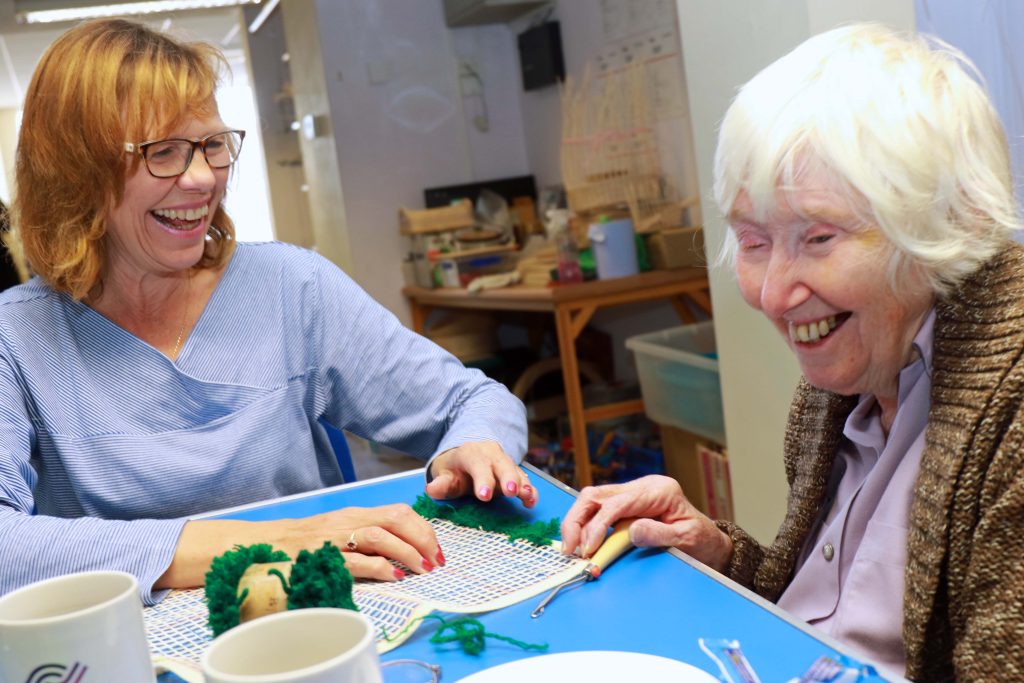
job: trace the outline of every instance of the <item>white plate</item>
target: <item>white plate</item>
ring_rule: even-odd
[[[717,678],[704,671],[686,663],[658,656],[631,652],[609,651],[580,651],[539,656],[515,661],[480,671],[461,679],[461,683],[522,683],[526,681],[586,681],[590,683],[621,683],[625,681],[671,681],[675,683],[719,683]]]

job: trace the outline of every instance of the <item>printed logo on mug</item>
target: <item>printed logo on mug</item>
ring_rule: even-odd
[[[146,637],[137,581],[131,574],[113,571],[93,571],[60,576],[31,584],[0,597],[0,680],[12,683],[106,683],[116,681],[152,683],[155,678]]]
[[[85,675],[89,668],[76,661],[69,667],[59,664],[43,664],[29,674],[29,676],[25,683],[80,683],[85,680]]]

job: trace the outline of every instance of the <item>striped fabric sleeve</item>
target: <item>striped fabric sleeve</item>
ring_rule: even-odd
[[[70,519],[31,515],[6,505],[0,505],[0,541],[5,559],[0,568],[0,595],[29,583],[64,574],[92,570],[121,570],[134,575],[138,581],[143,604],[150,605],[160,602],[166,591],[153,591],[153,585],[171,563],[184,520],[106,520],[90,517]]]
[[[520,462],[526,450],[526,418],[524,405],[503,386],[475,369],[467,369],[459,360],[424,337],[409,330],[331,263],[317,256],[319,271],[318,325],[322,373],[322,391],[328,419],[359,435],[425,459],[467,442],[496,441],[513,460]]]
[[[29,461],[35,439],[34,431],[20,386],[6,359],[0,356],[0,547],[3,559],[0,563],[0,595],[32,582],[66,573],[99,569],[117,569],[133,574],[139,582],[141,598],[145,604],[153,604],[162,598],[162,592],[153,592],[153,585],[171,563],[184,520],[145,520],[129,521],[105,520],[87,517],[68,519],[34,514],[33,492],[38,476]]]

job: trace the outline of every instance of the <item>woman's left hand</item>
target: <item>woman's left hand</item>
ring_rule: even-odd
[[[530,483],[526,473],[510,458],[496,442],[485,441],[467,443],[444,452],[435,458],[431,465],[432,480],[426,487],[426,493],[434,498],[441,499],[458,497],[472,492],[480,501],[489,501],[496,491],[507,497],[518,497],[526,507],[533,507],[537,501],[538,493]]]
[[[625,518],[639,518],[630,525],[630,541],[638,547],[676,547],[721,573],[727,568],[733,551],[731,539],[690,503],[676,480],[660,475],[650,475],[629,482],[584,488],[562,522],[561,529],[564,552],[577,551],[582,557],[590,557],[600,546],[607,534],[608,527]]]

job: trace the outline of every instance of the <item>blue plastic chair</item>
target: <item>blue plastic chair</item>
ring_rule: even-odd
[[[336,428],[323,419],[318,420],[325,429],[345,483],[357,482],[357,478],[351,454],[346,438],[342,430]]]

